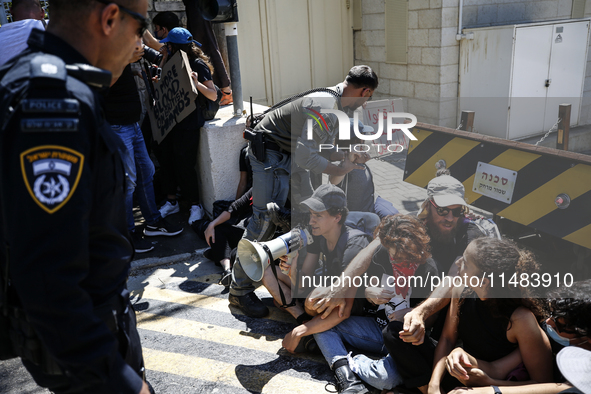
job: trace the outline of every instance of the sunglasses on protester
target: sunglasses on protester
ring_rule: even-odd
[[[464,212],[464,206],[452,209],[444,207],[440,207],[435,204],[433,200],[430,200],[431,203],[435,208],[438,215],[444,217],[448,215],[451,210],[453,216],[456,217],[460,217]]]
[[[108,5],[113,4],[117,5],[120,10],[126,13],[137,21],[140,25],[137,33],[139,37],[143,37],[144,33],[145,33],[149,26],[147,18],[142,15],[141,14],[131,10],[116,3],[106,0],[96,0],[97,2]]]

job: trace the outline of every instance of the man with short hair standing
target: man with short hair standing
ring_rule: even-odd
[[[147,0],[52,0],[52,20],[47,32],[33,30],[29,39],[29,49],[0,70],[0,108],[7,109],[0,112],[0,259],[2,321],[11,320],[11,338],[26,338],[12,343],[13,356],[18,355],[37,383],[56,393],[109,393],[148,394],[150,389],[143,379],[143,359],[135,316],[126,287],[133,251],[125,221],[125,174],[119,152],[125,148],[105,120],[100,104],[99,89],[106,89],[120,76],[146,28]],[[3,346],[7,338],[0,336]]]

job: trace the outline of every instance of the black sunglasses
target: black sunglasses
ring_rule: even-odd
[[[438,215],[444,217],[448,215],[451,210],[453,216],[456,217],[460,217],[464,212],[464,206],[456,208],[453,209],[440,207],[435,204],[433,200],[430,200],[431,203],[435,208]]]
[[[118,6],[120,10],[128,14],[138,22],[140,26],[137,33],[141,39],[149,26],[147,18],[140,14],[127,8],[120,5],[114,2],[106,0],[96,0],[97,2],[108,5],[110,4],[114,4]]]

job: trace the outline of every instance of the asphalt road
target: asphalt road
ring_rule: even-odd
[[[215,393],[226,394],[259,393],[277,394],[290,393],[325,393],[325,384],[332,380],[332,374],[322,356],[305,354],[293,356],[280,347],[283,336],[295,326],[295,320],[289,315],[273,306],[270,296],[263,287],[258,289],[257,293],[271,309],[271,313],[266,319],[251,319],[227,303],[227,289],[217,284],[221,270],[210,261],[198,255],[189,259],[165,266],[135,271],[129,279],[129,286],[137,314],[139,331],[143,347],[148,379],[157,393]],[[33,393],[47,393],[35,385],[18,360],[0,362],[0,393],[12,394]]]

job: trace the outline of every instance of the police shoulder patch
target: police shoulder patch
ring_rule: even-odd
[[[45,211],[51,215],[64,206],[72,196],[78,185],[81,176],[84,160],[84,156],[78,152],[66,147],[50,145],[45,145],[32,148],[19,154],[22,173],[26,187],[34,201]]]

